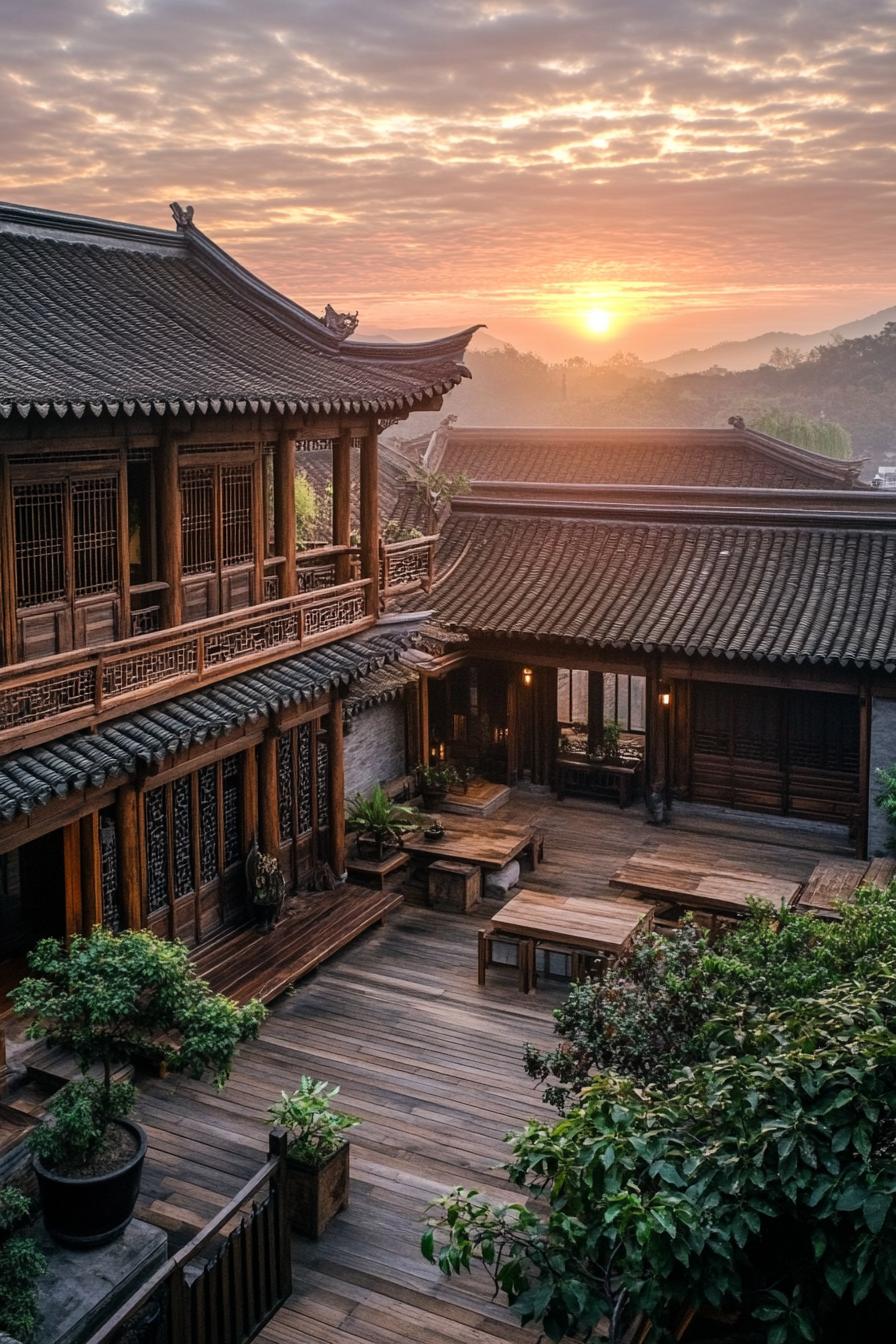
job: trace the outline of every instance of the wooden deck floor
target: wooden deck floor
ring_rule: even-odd
[[[200,1225],[259,1167],[265,1148],[264,1108],[305,1071],[341,1086],[343,1106],[364,1119],[352,1138],[352,1203],[319,1244],[294,1242],[295,1293],[259,1338],[266,1344],[336,1344],[336,1340],[372,1344],[519,1344],[536,1339],[490,1298],[483,1274],[447,1284],[416,1251],[424,1208],[432,1196],[461,1183],[501,1197],[509,1193],[497,1168],[506,1154],[502,1136],[543,1110],[520,1065],[523,1042],[550,1039],[552,1011],[563,991],[552,984],[525,999],[515,990],[515,972],[495,970],[482,990],[476,984],[475,930],[489,910],[468,917],[432,912],[412,900],[274,1005],[259,1041],[242,1049],[226,1092],[183,1078],[152,1080],[142,1086],[139,1113],[150,1139],[141,1213],[170,1230],[174,1246]],[[605,881],[623,858],[653,840],[731,858],[762,871],[805,878],[825,846],[823,836],[770,831],[763,823],[697,822],[662,832],[645,825],[638,812],[518,794],[499,815],[501,820],[540,818],[546,832],[546,862],[525,880],[529,887],[614,898]]]

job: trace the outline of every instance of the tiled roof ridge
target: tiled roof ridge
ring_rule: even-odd
[[[0,202],[0,232],[13,232],[26,235],[39,240],[64,242],[70,245],[117,245],[121,246],[147,244],[186,253],[186,243],[180,231],[130,223],[75,213],[63,212],[9,202]]]

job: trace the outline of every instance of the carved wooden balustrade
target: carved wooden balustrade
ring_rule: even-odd
[[[383,543],[381,547],[380,578],[381,594],[387,597],[419,587],[425,592],[430,592],[434,575],[435,553],[439,538],[436,534],[395,542]]]
[[[0,742],[45,740],[65,730],[95,723],[138,704],[181,693],[254,665],[265,663],[367,628],[375,619],[367,614],[368,580],[355,580],[339,586],[297,595],[171,629],[159,631],[93,649],[83,649],[0,669]]]

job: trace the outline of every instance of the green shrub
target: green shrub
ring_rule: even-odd
[[[280,1101],[270,1108],[269,1114],[272,1124],[284,1127],[288,1132],[288,1156],[309,1166],[318,1167],[337,1151],[344,1141],[344,1133],[361,1122],[357,1117],[333,1110],[332,1103],[340,1091],[338,1087],[330,1088],[328,1084],[303,1075],[299,1088],[290,1094],[282,1092]]]
[[[30,1204],[25,1195],[13,1186],[0,1188],[0,1330],[23,1342],[30,1338],[36,1323],[36,1287],[39,1279],[46,1269],[46,1260],[33,1238],[26,1230],[30,1217]]]

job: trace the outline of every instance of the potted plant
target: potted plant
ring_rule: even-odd
[[[141,1127],[126,1118],[135,1101],[135,1087],[112,1077],[115,1064],[146,1061],[199,1078],[207,1068],[220,1088],[227,1080],[237,1044],[256,1036],[265,1011],[258,1001],[242,1007],[212,991],[193,969],[186,946],[138,930],[117,934],[97,926],[89,936],[75,935],[67,949],[58,939],[43,939],[29,957],[30,974],[11,995],[16,1012],[31,1018],[27,1033],[33,1039],[47,1037],[74,1053],[84,1076],[66,1085],[48,1104],[49,1117],[29,1138],[46,1228],[59,1243],[76,1247],[98,1246],[115,1238],[130,1221],[138,1194],[147,1139]],[[99,1076],[86,1076],[93,1066],[99,1066]]]
[[[399,846],[404,832],[416,829],[421,825],[422,819],[414,808],[393,801],[381,786],[377,784],[368,797],[358,794],[350,801],[346,821],[348,828],[357,832],[356,843],[360,852],[362,846],[371,846],[376,860],[383,860],[387,847],[395,848]]]
[[[23,1192],[11,1185],[0,1189],[0,1337],[7,1335],[24,1343],[31,1337],[36,1323],[36,1285],[46,1268],[46,1259],[29,1230],[31,1210],[30,1201]]]
[[[444,801],[451,786],[456,784],[459,778],[455,769],[451,765],[442,764],[430,766],[419,766],[418,771],[419,785],[423,800],[424,807],[428,810],[438,807]]]
[[[307,1237],[318,1239],[334,1216],[349,1205],[349,1142],[343,1137],[345,1132],[360,1123],[359,1118],[333,1109],[332,1104],[340,1089],[304,1075],[297,1090],[290,1094],[282,1091],[280,1101],[269,1109],[272,1125],[281,1126],[287,1131],[288,1204],[291,1223],[294,1230]]]
[[[259,930],[269,933],[273,928],[284,902],[286,889],[285,879],[276,856],[260,852],[255,838],[245,862],[247,894],[254,911]]]

